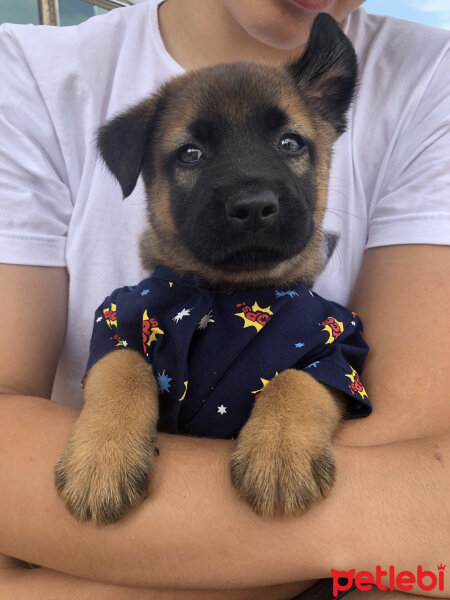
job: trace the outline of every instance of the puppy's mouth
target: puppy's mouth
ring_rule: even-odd
[[[229,252],[220,256],[211,256],[209,262],[218,268],[231,271],[246,271],[270,267],[283,261],[290,257],[290,253],[283,252],[277,248],[253,246]]]

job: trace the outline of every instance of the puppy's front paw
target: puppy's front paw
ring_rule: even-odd
[[[138,503],[147,495],[148,483],[152,470],[155,455],[158,451],[156,435],[150,435],[141,440],[131,439],[100,439],[87,436],[75,432],[55,468],[55,480],[57,491],[64,500],[70,512],[80,521],[91,520],[98,525],[104,525],[112,523],[119,519],[128,508]]]
[[[232,480],[235,487],[257,513],[263,515],[271,515],[278,511],[291,515],[301,514],[316,500],[328,494],[334,482],[335,462],[331,442],[341,418],[341,406],[329,389],[319,383],[308,374],[294,369],[288,369],[273,378],[258,396],[249,419],[241,431],[231,461]]]
[[[240,434],[231,459],[231,473],[233,485],[256,513],[265,516],[273,515],[277,511],[290,515],[297,515],[302,513],[316,500],[327,495],[334,482],[335,463],[332,449],[313,440],[288,430],[275,432],[270,429],[255,429],[249,421]]]

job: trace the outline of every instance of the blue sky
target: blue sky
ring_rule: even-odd
[[[450,29],[450,0],[366,0],[363,6],[367,12],[390,15],[396,17],[422,23],[436,27]]]

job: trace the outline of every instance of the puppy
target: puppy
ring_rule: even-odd
[[[148,226],[140,244],[143,266],[154,274],[134,288],[117,289],[97,310],[84,389],[84,408],[55,470],[57,490],[76,519],[110,524],[145,497],[158,449],[157,430],[200,436],[237,438],[230,465],[233,485],[256,513],[267,516],[279,512],[298,515],[332,488],[335,466],[331,442],[343,416],[365,416],[371,408],[358,374],[367,351],[357,315],[314,294],[310,288],[326,261],[328,239],[321,227],[327,199],[327,186],[333,143],[346,128],[346,113],[354,95],[358,66],[352,45],[332,18],[322,13],[315,20],[305,52],[296,62],[278,67],[247,63],[218,65],[174,78],[151,97],[101,127],[98,139],[100,154],[128,197],[142,173],[148,200]]]

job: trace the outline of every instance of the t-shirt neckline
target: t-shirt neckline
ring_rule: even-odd
[[[163,41],[159,27],[158,12],[159,6],[166,0],[155,0],[151,2],[150,13],[152,29],[154,33],[154,41],[157,51],[164,62],[173,73],[175,75],[184,74],[186,71],[171,55],[166,48]]]

